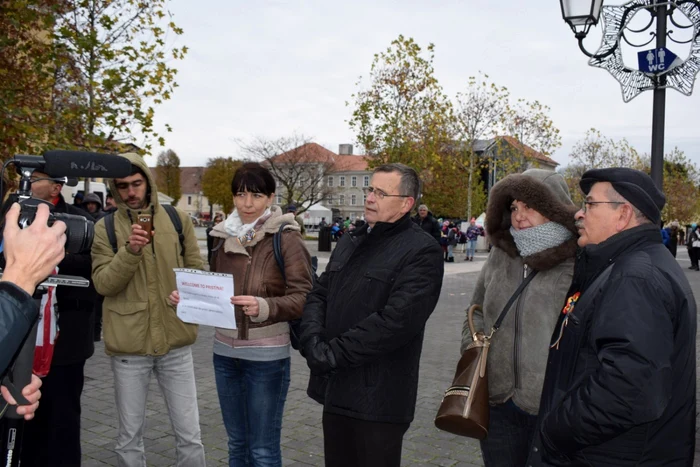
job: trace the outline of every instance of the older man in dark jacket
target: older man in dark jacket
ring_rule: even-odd
[[[696,305],[689,284],[681,268],[662,243],[658,225],[665,198],[645,173],[625,168],[589,170],[579,183],[586,196],[584,206],[576,215],[582,251],[577,258],[572,286],[552,339],[539,416],[539,428],[527,465],[622,466],[692,466],[695,449],[696,356]]]
[[[418,207],[418,214],[411,219],[425,231],[435,238],[439,243],[441,235],[440,225],[433,215],[425,204],[423,204]]]
[[[391,467],[400,465],[402,438],[414,416],[417,391],[419,363],[425,325],[439,298],[444,268],[439,244],[410,220],[409,213],[419,192],[419,178],[414,170],[401,164],[389,164],[375,169],[365,207],[366,224],[342,237],[331,257],[327,268],[310,293],[303,313],[302,334],[303,353],[314,377],[327,375],[327,386],[320,396],[324,401],[323,421],[325,462],[327,466]]]

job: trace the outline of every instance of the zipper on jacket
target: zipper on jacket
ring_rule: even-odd
[[[518,370],[519,364],[519,345],[520,341],[519,336],[519,322],[521,306],[521,302],[523,293],[522,292],[517,301],[516,306],[514,320],[514,357],[513,361],[514,375],[514,388],[516,389],[520,387],[520,375]],[[523,268],[523,282],[528,275],[528,266],[525,264]]]
[[[252,261],[252,248],[246,246],[246,250],[248,253],[248,259],[246,265],[244,280],[244,286],[242,290],[245,292],[249,289],[248,285],[249,279],[249,273]],[[239,331],[238,337],[242,340],[248,340],[248,319],[244,312],[242,315],[241,324]]]

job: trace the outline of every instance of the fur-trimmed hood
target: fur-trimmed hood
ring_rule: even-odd
[[[538,270],[549,269],[567,259],[575,256],[577,246],[576,241],[577,232],[574,216],[578,209],[571,200],[568,188],[563,177],[556,172],[540,169],[529,169],[523,173],[510,175],[496,184],[490,192],[486,215],[486,230],[491,243],[513,257],[520,256],[510,231],[511,226],[510,205],[516,199],[525,203],[552,221],[562,225],[573,233],[575,237],[560,245],[522,259],[529,266]]]

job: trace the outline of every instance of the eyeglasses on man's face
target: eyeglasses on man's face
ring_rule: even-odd
[[[386,197],[399,197],[404,198],[411,197],[408,195],[396,195],[388,194],[380,189],[369,186],[367,189],[368,193],[373,193],[376,197],[377,199],[381,200],[385,198]]]
[[[581,206],[581,211],[584,213],[588,212],[587,211],[589,206],[591,206],[599,204],[606,204],[621,205],[626,204],[625,202],[607,201],[583,201],[582,205]]]

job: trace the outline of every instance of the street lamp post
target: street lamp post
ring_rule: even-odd
[[[651,176],[657,186],[662,190],[664,145],[666,88],[672,88],[686,95],[691,95],[695,78],[700,68],[700,2],[696,0],[633,0],[623,5],[603,6],[603,0],[560,0],[563,18],[573,30],[582,52],[590,58],[589,65],[607,70],[620,82],[624,102],[629,101],[644,91],[653,89],[653,102],[651,156]],[[597,25],[601,11],[603,15],[604,30],[602,44],[596,53],[589,53],[582,43],[591,27]],[[637,51],[638,67],[634,68],[624,63],[621,45],[627,44],[634,49],[643,49],[653,42],[656,48]],[[675,44],[690,45],[690,51],[687,58],[683,59],[667,49],[667,39]],[[645,27],[637,28],[630,26],[636,15],[645,11],[651,16]],[[689,39],[683,40],[673,36],[674,30],[667,27],[669,21],[677,31],[691,30]],[[647,32],[653,37],[644,43],[639,43],[630,38]],[[656,29],[651,28],[656,21]]]

